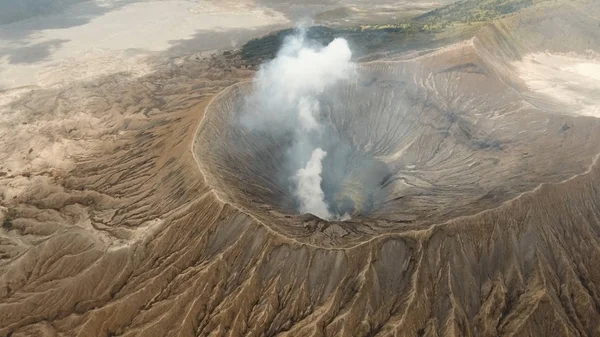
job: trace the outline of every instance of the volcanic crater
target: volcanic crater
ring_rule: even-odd
[[[283,163],[289,139],[285,132],[271,133],[245,129],[239,121],[248,96],[254,91],[252,82],[239,83],[224,90],[210,104],[198,129],[193,149],[196,160],[208,183],[223,201],[231,203],[280,234],[298,241],[324,247],[345,247],[354,245],[385,233],[400,232],[446,223],[454,218],[476,214],[495,207],[545,183],[557,183],[589,170],[597,151],[594,142],[580,140],[596,138],[597,119],[538,109],[539,97],[528,91],[506,55],[515,51],[513,44],[505,54],[495,49],[494,39],[503,38],[497,30],[491,28],[479,37],[420,57],[401,61],[380,61],[359,63],[356,77],[338,84],[318,97],[321,108],[319,118],[330,136],[328,155],[323,162],[323,185],[326,199],[334,212],[352,214],[349,222],[325,221],[309,214],[299,215]]]

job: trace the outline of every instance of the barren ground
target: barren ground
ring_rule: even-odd
[[[392,189],[404,207],[384,207],[370,219],[349,226],[265,210],[255,191],[217,175],[221,167],[235,173],[253,163],[224,161],[223,128],[204,129],[201,120],[219,126],[227,116],[216,95],[252,77],[255,70],[237,51],[223,53],[213,49],[240,44],[256,34],[289,24],[298,9],[282,12],[274,5],[181,2],[109,3],[112,9],[90,17],[84,3],[68,9],[83,11],[67,28],[61,14],[47,22],[41,17],[0,27],[0,205],[3,212],[0,233],[0,336],[593,336],[600,336],[600,189],[598,95],[599,10],[595,1],[545,8],[540,12],[508,17],[477,32],[474,38],[422,55],[362,65],[373,78],[373,102],[380,91],[410,100],[407,132],[382,131],[397,124],[371,125],[365,136],[394,138],[378,157],[399,167]],[[389,86],[394,75],[403,80],[403,86]],[[210,140],[223,147],[217,151],[206,147]],[[209,47],[193,45],[206,40]]]

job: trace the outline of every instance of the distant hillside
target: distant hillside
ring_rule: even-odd
[[[500,16],[513,13],[536,4],[549,1],[550,0],[464,0],[432,11],[415,18],[416,21],[459,22],[467,22],[491,20]]]
[[[454,40],[466,38],[484,25],[491,21],[536,5],[555,2],[560,4],[560,0],[463,0],[431,11],[419,16],[393,24],[370,24],[366,22],[360,26],[345,28],[311,27],[307,33],[309,38],[325,45],[336,37],[343,37],[349,40],[355,56],[359,57],[373,53],[391,53],[405,50],[432,47]],[[242,49],[242,55],[245,60],[256,62],[274,57],[285,37],[293,33],[294,29],[288,29],[250,41]]]

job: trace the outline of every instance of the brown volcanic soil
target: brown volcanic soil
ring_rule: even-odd
[[[346,124],[334,120],[341,109],[330,109],[332,122],[344,137],[355,139],[356,149],[384,161],[395,179],[380,190],[383,202],[349,223],[325,223],[308,216],[298,216],[281,205],[282,194],[259,193],[268,182],[250,174],[265,163],[252,156],[228,156],[254,140],[233,141],[236,130],[228,126],[238,92],[252,88],[238,83],[253,76],[237,54],[176,60],[143,77],[132,79],[124,74],[58,89],[26,93],[5,104],[20,118],[13,121],[11,138],[24,140],[3,151],[11,154],[2,166],[2,204],[8,208],[0,238],[0,336],[560,336],[600,336],[600,212],[599,119],[578,115],[533,89],[512,64],[533,52],[586,54],[592,64],[600,43],[596,22],[586,11],[565,7],[527,19],[509,19],[483,30],[472,40],[414,59],[398,62],[376,62],[361,65],[361,71],[374,81],[348,84],[342,91],[372,107],[369,120],[360,120],[362,110],[347,106],[356,117]],[[387,96],[405,102],[402,110],[385,104]],[[9,170],[19,160],[29,163],[24,171]],[[556,39],[557,31],[584,38]],[[542,36],[552,26],[555,36]]]

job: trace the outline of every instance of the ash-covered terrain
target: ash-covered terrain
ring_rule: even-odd
[[[0,196],[3,223],[0,232],[0,336],[600,336],[600,164],[600,7],[598,1],[515,1],[487,0],[439,4],[397,24],[392,4],[378,5],[372,26],[364,22],[368,7],[360,1],[342,6],[294,8],[280,18],[312,13],[333,26],[275,32],[245,44],[240,49],[171,56],[134,53],[128,60],[140,66],[113,72],[110,68],[68,81],[55,74],[51,83],[34,76],[36,85],[4,89],[0,94],[1,139]],[[261,5],[273,12],[287,5],[266,3]]]

